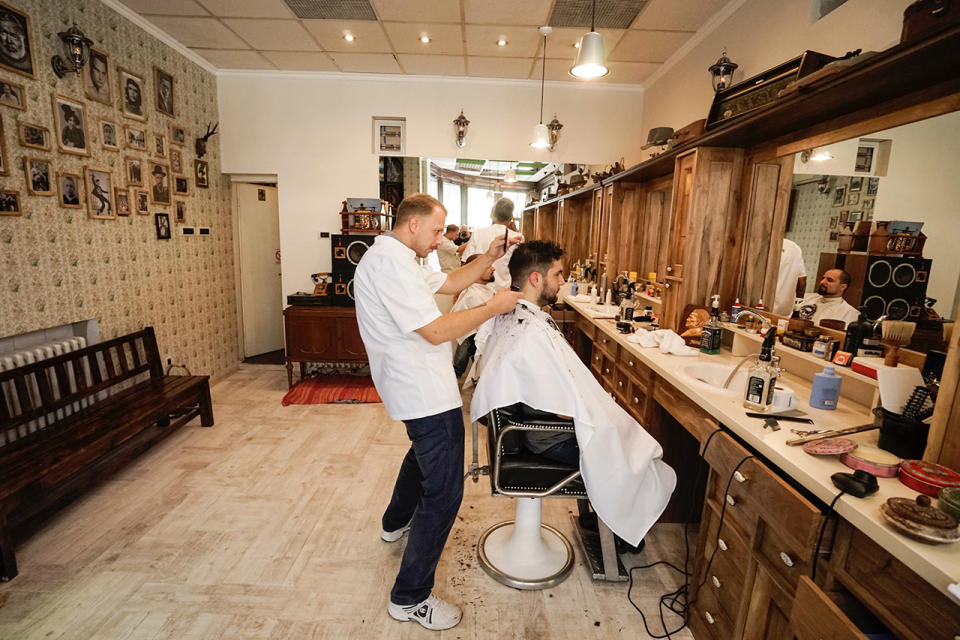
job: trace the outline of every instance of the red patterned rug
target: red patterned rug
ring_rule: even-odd
[[[282,401],[283,406],[294,404],[359,403],[377,403],[382,402],[369,376],[327,375],[307,379],[298,383],[286,393]]]

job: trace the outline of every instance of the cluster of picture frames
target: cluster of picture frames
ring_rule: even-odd
[[[143,100],[146,83],[144,77],[119,66],[113,72],[117,80],[121,117],[136,121],[131,124],[124,123],[122,133],[116,120],[99,118],[100,147],[112,151],[146,152],[147,156],[123,154],[123,176],[115,177],[109,168],[93,165],[83,166],[83,174],[55,170],[51,159],[24,152],[23,159],[27,193],[33,196],[58,196],[61,207],[81,209],[85,202],[90,218],[111,219],[135,213],[149,215],[149,205],[175,205],[175,222],[186,222],[186,201],[172,199],[190,194],[189,178],[184,173],[185,128],[173,122],[161,132],[146,130],[147,110]],[[22,120],[17,120],[18,142],[26,149],[50,152],[55,139],[59,153],[90,157],[93,142],[90,138],[85,102],[54,92],[52,96],[53,132],[47,127]],[[0,69],[36,79],[29,16],[0,1],[0,31],[4,44],[0,49]],[[91,47],[89,62],[84,66],[81,80],[87,99],[114,106],[109,56],[101,51]],[[158,112],[174,119],[174,77],[154,66],[155,107]],[[25,111],[28,96],[24,86],[0,77],[0,106]],[[0,188],[0,215],[22,215],[20,191]],[[197,188],[209,188],[207,162],[194,159],[194,181]],[[3,121],[0,117],[0,175],[9,175],[10,167],[4,142]],[[158,238],[170,238],[169,214],[157,213],[155,217]]]
[[[832,207],[848,206],[853,207],[859,205],[860,209],[852,211],[848,209],[840,210],[836,216],[831,216],[829,223],[830,235],[830,241],[838,240],[838,227],[845,222],[872,221],[874,205],[879,186],[879,177],[873,177],[865,178],[861,177],[851,177],[847,185],[835,187]],[[865,194],[861,200],[861,192]],[[864,192],[864,183],[866,183],[866,189]]]

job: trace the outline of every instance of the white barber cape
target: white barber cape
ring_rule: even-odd
[[[498,316],[480,326],[476,340],[480,362],[480,375],[470,408],[473,421],[495,409],[521,402],[539,410],[573,417],[580,454],[580,468],[590,501],[601,519],[621,538],[633,545],[637,545],[663,512],[676,485],[676,474],[662,459],[662,447],[603,390],[557,329],[548,315],[524,300],[512,312]]]

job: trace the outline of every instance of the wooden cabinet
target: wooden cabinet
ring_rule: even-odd
[[[867,640],[866,636],[857,629],[843,613],[809,577],[803,576],[799,582],[793,603],[789,622],[790,636],[795,640]]]
[[[300,362],[301,379],[304,376],[305,362],[365,362],[367,358],[364,346],[358,328],[354,307],[324,307],[290,306],[284,310],[284,320],[286,351],[286,365],[288,377],[288,387],[293,385],[293,362]]]

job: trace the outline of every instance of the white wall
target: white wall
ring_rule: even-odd
[[[334,76],[322,74],[267,74],[230,72],[218,75],[221,155],[224,173],[278,174],[283,294],[313,288],[308,274],[330,269],[330,241],[318,238],[321,231],[338,232],[341,201],[347,197],[378,197],[378,157],[372,151],[372,116],[406,117],[406,155],[573,162],[608,165],[625,156],[628,166],[638,161],[645,136],[641,127],[642,91],[636,88],[568,83],[547,84],[543,117],[549,121],[555,112],[564,126],[556,152],[534,151],[528,145],[539,116],[540,84],[527,81],[481,81],[472,79]],[[471,122],[466,149],[458,149],[454,143],[452,122],[462,107]]]

